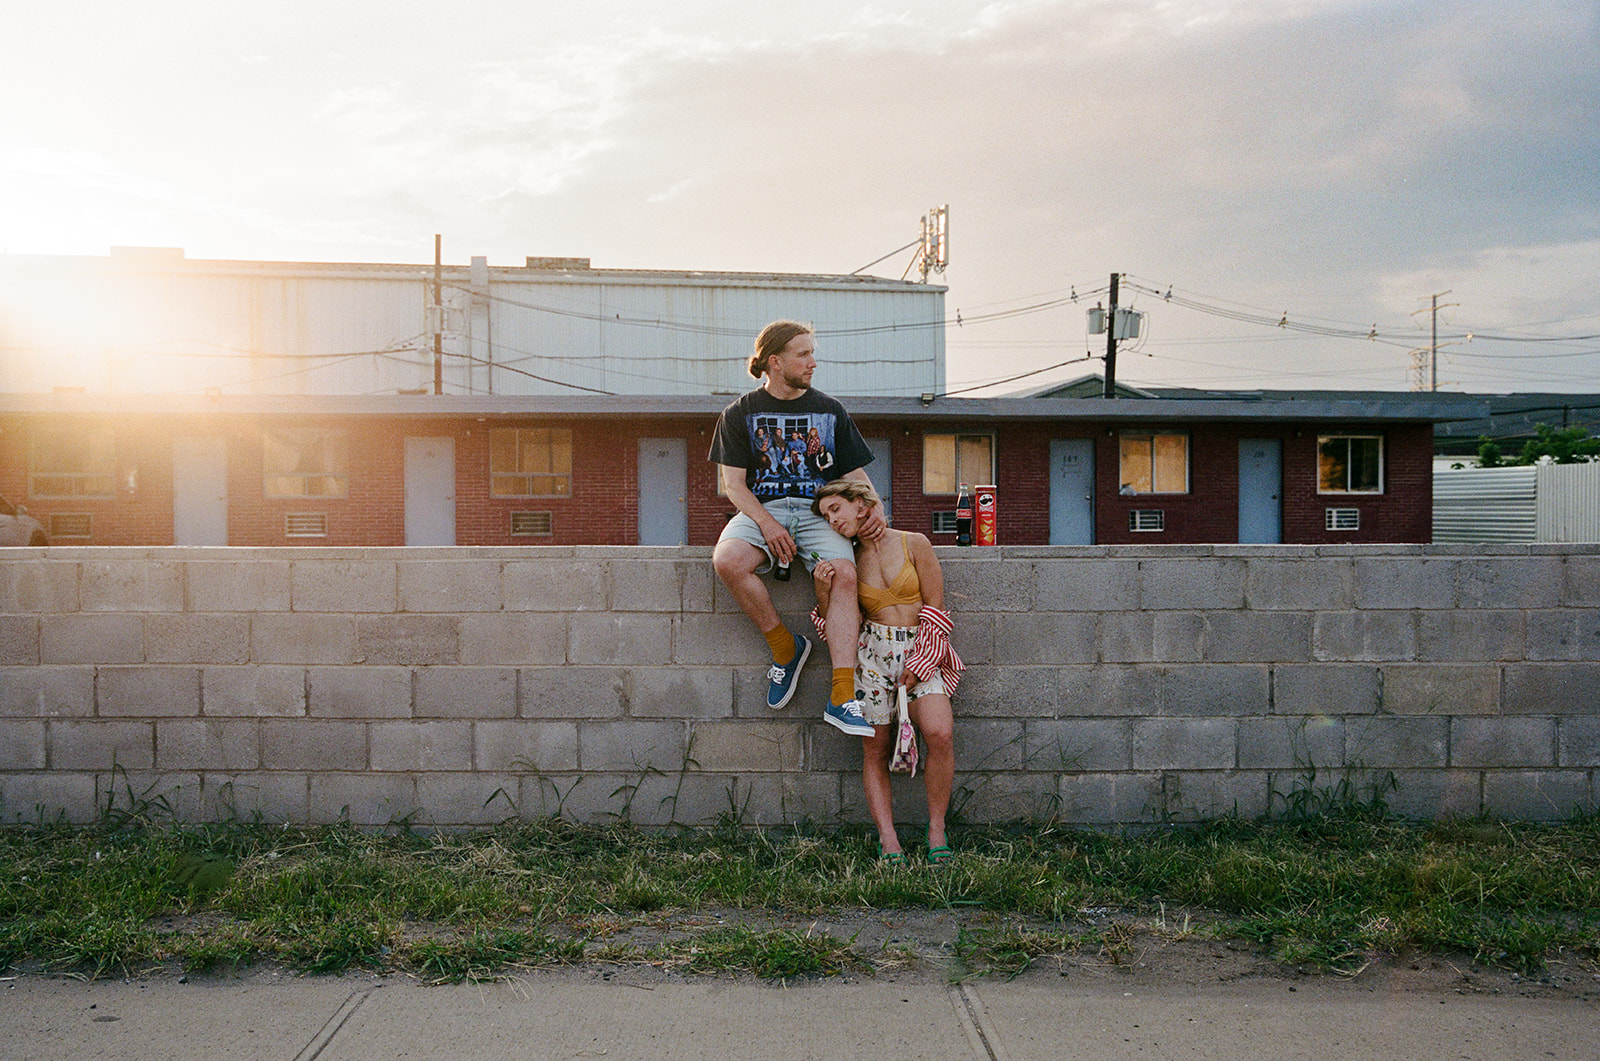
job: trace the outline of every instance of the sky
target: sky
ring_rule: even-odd
[[[1439,327],[1434,375],[1440,391],[1600,391],[1600,2],[1573,0],[820,0],[774,6],[742,0],[473,0],[245,0],[0,3],[0,253],[106,255],[112,246],[183,247],[189,258],[431,263],[436,232],[448,263],[520,264],[527,255],[588,257],[596,267],[910,275],[922,216],[949,204],[949,267],[928,279],[947,287],[947,391],[980,397],[1102,372],[1105,337],[1087,334],[1086,312],[1119,274],[1119,303],[1144,313],[1140,338],[1120,343],[1116,375],[1122,383],[1233,388],[1413,389]]]

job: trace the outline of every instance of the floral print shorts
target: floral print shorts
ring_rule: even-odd
[[[855,678],[857,699],[861,701],[864,718],[868,723],[876,726],[893,724],[896,718],[896,688],[904,671],[904,662],[915,641],[917,628],[893,627],[864,620],[858,642],[858,657]],[[930,679],[913,684],[909,692],[910,699],[930,694],[942,694],[947,692],[937,671]]]

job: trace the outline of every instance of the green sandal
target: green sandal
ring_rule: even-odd
[[[929,845],[926,856],[928,863],[935,866],[943,864],[954,858],[954,852],[948,843],[934,847]],[[929,839],[926,833],[924,839]]]
[[[906,865],[906,856],[903,851],[897,852],[885,852],[881,844],[879,846],[879,860],[881,864],[887,867],[900,867]]]

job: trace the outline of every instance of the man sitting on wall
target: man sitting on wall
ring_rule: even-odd
[[[814,330],[808,325],[781,320],[768,325],[757,338],[748,371],[763,384],[730,404],[719,417],[708,459],[719,466],[724,489],[738,511],[724,529],[712,557],[715,569],[742,609],[765,637],[773,655],[766,703],[775,711],[787,706],[812,647],[808,638],[792,633],[782,622],[760,575],[775,568],[780,578],[797,556],[809,572],[821,561],[831,561],[834,574],[826,621],[832,669],[831,692],[823,719],[847,734],[872,736],[854,694],[854,666],[860,622],[852,544],[811,511],[811,500],[826,479],[844,477],[871,483],[863,467],[874,458],[842,404],[810,386],[816,366]],[[784,450],[786,438],[799,442],[787,469],[775,468],[762,460],[759,441],[765,437]],[[886,531],[880,516],[860,531],[871,541]],[[807,460],[808,436],[818,441],[816,459]]]

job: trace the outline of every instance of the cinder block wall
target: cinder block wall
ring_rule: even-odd
[[[725,814],[745,823],[864,821],[858,743],[819,722],[827,664],[815,653],[792,706],[777,714],[764,708],[765,647],[713,576],[707,548],[488,548],[439,549],[50,549],[0,552],[0,818],[89,820],[108,807],[139,807],[189,820],[260,816],[270,821],[473,826],[559,812],[580,820],[707,825]],[[957,697],[958,813],[973,823],[1053,816],[1095,826],[1263,813],[1341,782],[1396,781],[1389,804],[1412,818],[1491,813],[1518,819],[1556,819],[1595,808],[1600,756],[1600,546],[940,548],[967,676]],[[777,587],[780,607],[798,630],[812,601],[805,580]],[[901,819],[921,818],[921,778],[895,781]]]

